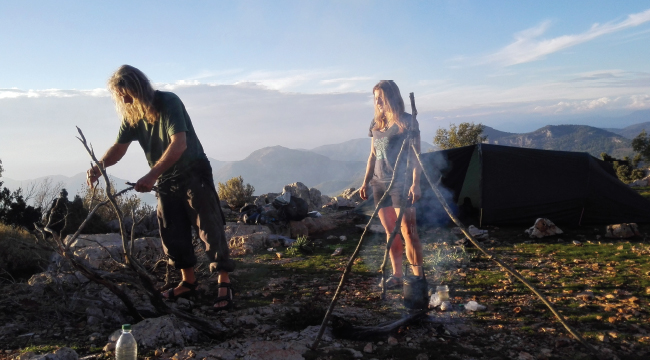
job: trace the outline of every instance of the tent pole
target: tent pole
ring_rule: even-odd
[[[449,206],[443,197],[438,188],[433,182],[425,170],[420,156],[414,151],[415,155],[424,175],[439,201],[449,216],[460,229],[463,233],[472,243],[477,248],[491,260],[495,262],[502,267],[505,271],[509,273],[526,285],[534,294],[538,296],[543,303],[547,306],[569,333],[573,336],[594,355],[598,356],[602,355],[590,344],[583,339],[582,336],[569,326],[550,302],[531,284],[519,273],[514,269],[505,264],[501,259],[485,250],[458,219],[453,215]]]

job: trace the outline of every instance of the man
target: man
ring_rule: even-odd
[[[131,142],[138,140],[145,153],[151,170],[136,182],[135,191],[149,193],[158,182],[158,205],[157,212],[163,248],[171,264],[181,271],[182,281],[177,287],[162,294],[165,298],[190,297],[196,294],[197,283],[194,270],[197,259],[192,246],[192,226],[206,245],[206,253],[211,261],[210,269],[218,271],[219,294],[213,309],[218,311],[232,308],[232,292],[228,273],[234,270],[235,264],[230,258],[224,231],[225,220],[214,185],[211,167],[183,104],[176,94],[154,90],[148,78],[137,68],[124,64],[109,79],[108,86],[119,114],[123,119],[116,142],[105,153],[100,162],[105,168],[114,165],[124,156]],[[91,188],[101,174],[96,165],[87,171],[87,182]]]

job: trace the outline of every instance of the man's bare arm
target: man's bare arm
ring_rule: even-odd
[[[174,165],[180,158],[186,149],[187,147],[185,131],[172,135],[170,144],[156,164],[151,169],[145,176],[138,180],[135,186],[135,190],[139,192],[150,192],[156,182],[158,177]]]
[[[126,143],[122,144],[116,143],[110,147],[102,157],[100,161],[105,169],[106,168],[115,164],[122,159],[122,158],[126,153],[130,144],[131,143]],[[93,167],[87,171],[87,184],[92,188],[97,180],[101,175],[101,173],[98,168],[97,165],[93,165]]]

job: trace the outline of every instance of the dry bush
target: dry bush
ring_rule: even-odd
[[[254,187],[249,184],[244,184],[243,178],[240,176],[238,177],[233,177],[224,184],[220,182],[218,184],[218,193],[220,200],[223,200],[227,202],[229,207],[233,209],[238,209],[244,206],[248,202],[252,202],[252,196],[255,190]]]
[[[41,267],[45,265],[52,252],[39,245],[33,236],[26,230],[0,223],[0,273],[8,273],[15,277],[26,277],[42,270]]]
[[[136,218],[139,218],[150,213],[153,209],[153,207],[147,204],[142,203],[135,192],[131,192],[118,197],[116,200],[122,212],[126,217],[130,217],[133,210],[136,214]],[[97,185],[94,191],[94,201],[93,198],[93,190],[86,186],[81,197],[82,197],[84,206],[87,210],[91,210],[91,202],[93,205],[106,200],[105,186]],[[117,219],[117,215],[110,206],[102,206],[96,213],[105,223]],[[115,185],[113,181],[111,181],[111,187],[115,190]]]

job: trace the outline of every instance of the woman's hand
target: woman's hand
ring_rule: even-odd
[[[360,187],[359,192],[360,197],[364,200],[367,200],[368,198],[367,192],[368,188],[368,185],[365,183]]]
[[[421,198],[421,190],[419,184],[415,183],[410,187],[408,195],[408,199],[411,204],[413,204]]]

